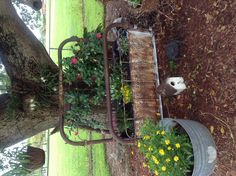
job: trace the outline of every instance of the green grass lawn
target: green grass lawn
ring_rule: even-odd
[[[85,4],[84,9],[82,7],[82,0],[48,0],[47,3],[47,12],[52,12],[47,14],[47,23],[46,27],[47,31],[46,38],[46,48],[49,49],[49,47],[54,48],[58,48],[59,44],[65,39],[71,36],[76,35],[80,38],[83,34],[83,28],[86,27],[90,30],[96,28],[98,24],[103,23],[103,16],[104,12],[103,7],[97,0],[84,0]],[[50,145],[49,168],[49,176],[88,176],[89,163],[88,152],[88,147],[74,147],[69,145],[64,142],[59,134],[55,134],[50,137]],[[109,176],[109,172],[105,157],[105,152],[104,145],[95,145],[92,147],[93,159],[93,176]],[[50,54],[54,61],[57,62],[57,50],[50,50]],[[88,137],[88,133],[84,131],[85,132],[80,132],[83,138]],[[93,138],[96,139],[101,138],[101,135],[97,134],[93,134]],[[71,52],[64,52],[63,55],[71,55]],[[49,29],[49,21],[51,25]],[[48,41],[50,36],[50,42]],[[49,15],[51,17],[49,20]],[[70,46],[65,46],[68,48]]]

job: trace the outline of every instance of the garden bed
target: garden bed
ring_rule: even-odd
[[[169,18],[163,15],[157,15],[155,23],[156,27],[154,29],[157,35],[158,52],[160,63],[161,79],[163,80],[169,76],[183,76],[187,83],[188,89],[179,96],[164,99],[164,112],[166,116],[176,117],[189,119],[193,119],[202,123],[209,128],[215,139],[218,151],[218,162],[215,171],[215,175],[235,175],[236,157],[233,148],[235,148],[236,129],[235,102],[236,95],[235,88],[235,53],[233,49],[235,45],[234,28],[236,24],[234,13],[236,9],[235,3],[229,1],[217,2],[213,2],[203,1],[199,2],[191,1],[180,1],[174,2],[168,1],[169,5],[162,10]],[[165,48],[169,41],[174,39],[177,39],[184,43],[180,53],[180,59],[172,64],[169,63],[166,56]],[[146,168],[143,168],[142,161],[136,154],[138,152],[136,147],[131,147],[130,152],[130,160],[133,165],[133,170],[140,175],[149,175]]]

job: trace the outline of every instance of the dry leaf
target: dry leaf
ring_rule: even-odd
[[[225,30],[226,28],[226,26],[218,26],[217,28],[217,32],[221,32]]]
[[[210,132],[213,133],[214,131],[214,126],[210,126]]]
[[[192,109],[192,104],[189,104],[187,108],[188,109]]]
[[[217,2],[215,2],[214,1],[213,6],[217,7]]]
[[[216,96],[216,92],[213,90],[211,90],[210,93],[211,96]]]
[[[206,23],[210,23],[214,17],[213,16],[209,14],[205,14],[206,22]]]
[[[225,131],[223,127],[221,127],[220,131],[223,135],[225,132]]]

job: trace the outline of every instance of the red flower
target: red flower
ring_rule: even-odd
[[[82,75],[80,74],[77,75],[77,80],[80,81],[82,80]]]
[[[97,39],[101,39],[102,37],[102,33],[97,33],[96,36]]]
[[[76,57],[73,57],[71,60],[71,64],[74,65],[76,65],[78,61]]]
[[[74,135],[77,136],[79,134],[77,130],[75,133],[74,131]]]

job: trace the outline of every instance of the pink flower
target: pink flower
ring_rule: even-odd
[[[73,57],[71,60],[71,64],[74,65],[76,65],[78,61],[76,57]]]
[[[97,33],[96,36],[97,39],[101,39],[102,37],[102,33]]]

